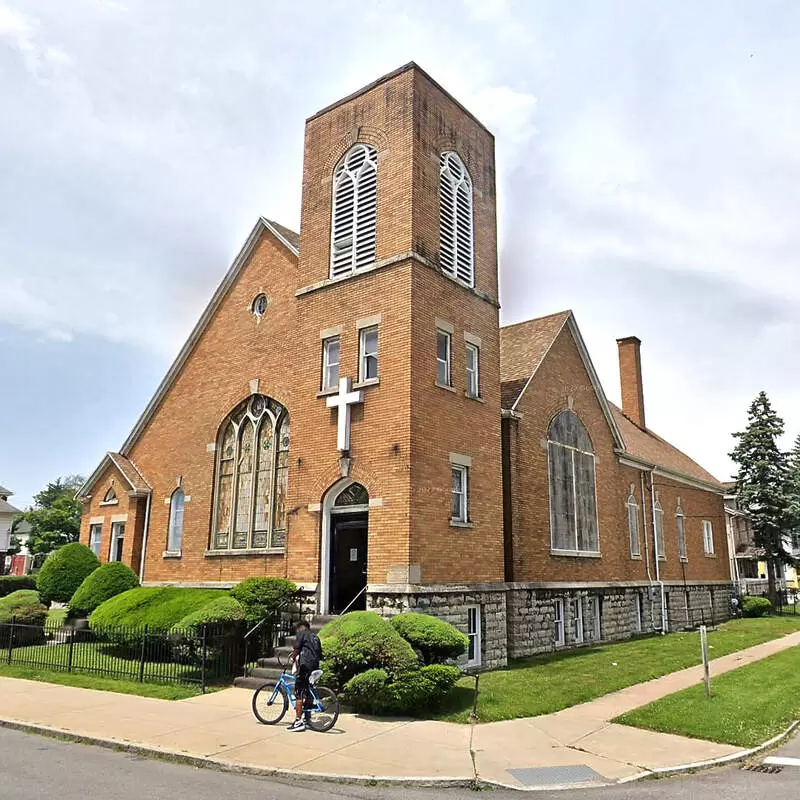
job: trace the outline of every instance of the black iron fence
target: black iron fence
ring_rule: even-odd
[[[189,629],[164,631],[129,627],[75,628],[49,623],[42,625],[21,624],[13,621],[0,625],[0,658],[5,663],[144,682],[197,684],[205,691],[207,686],[227,682],[238,673],[245,658],[244,625],[198,626]]]

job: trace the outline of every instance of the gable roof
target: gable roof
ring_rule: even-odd
[[[0,513],[9,513],[13,514],[22,513],[21,510],[13,506],[9,503],[1,498],[0,499]]]
[[[81,487],[76,494],[76,498],[87,496],[88,492],[106,469],[111,465],[115,467],[129,486],[131,491],[141,494],[149,493],[152,489],[132,461],[119,453],[108,451],[98,466]]]
[[[182,369],[191,353],[255,248],[262,233],[267,230],[295,256],[299,257],[299,234],[262,217],[260,217],[242,248],[218,287],[196,325],[147,406],[120,449],[121,454],[127,453],[136,441],[161,403]]]
[[[501,374],[501,403],[503,409],[515,410],[519,402],[562,330],[569,329],[617,447],[624,448],[624,442],[603,390],[572,312],[567,310],[555,314],[500,328]]]
[[[12,490],[7,489],[1,485],[0,486],[0,496],[6,496],[4,497],[12,496],[13,494]]]
[[[650,466],[659,467],[664,471],[679,477],[686,477],[707,485],[715,491],[723,491],[725,487],[710,473],[703,468],[687,455],[649,429],[643,430],[630,421],[616,405],[610,404],[625,443],[625,454]]]

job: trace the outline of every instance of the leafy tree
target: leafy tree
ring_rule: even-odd
[[[780,564],[793,562],[785,547],[784,537],[792,528],[789,489],[790,472],[787,455],[778,447],[778,439],[784,434],[784,423],[772,408],[766,393],[761,391],[748,409],[748,424],[744,431],[732,434],[739,441],[729,456],[738,464],[737,485],[737,498],[743,510],[749,513],[752,523],[755,545],[766,552],[769,597],[774,604],[776,598],[775,576]]]
[[[74,495],[84,482],[84,477],[77,475],[62,477],[50,483],[34,497],[34,506],[23,514],[21,518],[28,522],[32,529],[28,545],[32,554],[47,554],[69,543],[78,541],[82,508],[80,503],[74,499]]]

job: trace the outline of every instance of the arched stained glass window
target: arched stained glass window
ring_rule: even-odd
[[[106,492],[103,498],[102,503],[112,503],[118,500],[114,487],[110,486]]]
[[[444,152],[440,158],[440,177],[439,200],[440,226],[440,266],[445,273],[470,287],[474,286],[473,188],[470,176],[464,163],[456,152]]]
[[[173,492],[170,502],[170,511],[168,535],[167,547],[167,551],[173,553],[181,552],[182,547],[183,525],[184,518],[185,496],[183,490],[179,487]]]
[[[335,507],[359,505],[368,505],[369,500],[369,496],[365,487],[358,483],[353,483],[346,487],[337,497],[334,503]]]
[[[552,421],[548,431],[548,448],[552,550],[568,553],[599,553],[595,477],[595,459],[590,439],[580,419],[569,409],[558,414]]]
[[[218,441],[217,479],[215,499],[215,527],[212,538],[212,548],[216,550],[270,549],[283,547],[285,543],[286,517],[286,494],[288,487],[289,445],[289,419],[285,407],[263,395],[254,395],[235,408],[222,424]]]
[[[376,242],[377,186],[377,151],[368,144],[358,143],[349,149],[334,170],[333,185],[330,278],[346,275],[356,270],[371,265],[375,260]]]

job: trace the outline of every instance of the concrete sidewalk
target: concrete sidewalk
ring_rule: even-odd
[[[735,755],[740,749],[725,745],[635,729],[608,722],[619,714],[700,682],[703,668],[693,667],[547,716],[477,725],[342,715],[335,729],[326,734],[287,734],[285,725],[260,726],[250,711],[250,691],[234,689],[175,702],[0,677],[0,720],[21,727],[45,729],[77,737],[205,762],[222,767],[267,773],[369,779],[450,781],[465,784],[477,781],[518,788],[553,788],[564,783],[573,786],[612,783],[668,767]],[[800,632],[712,661],[714,676],[800,644]]]

